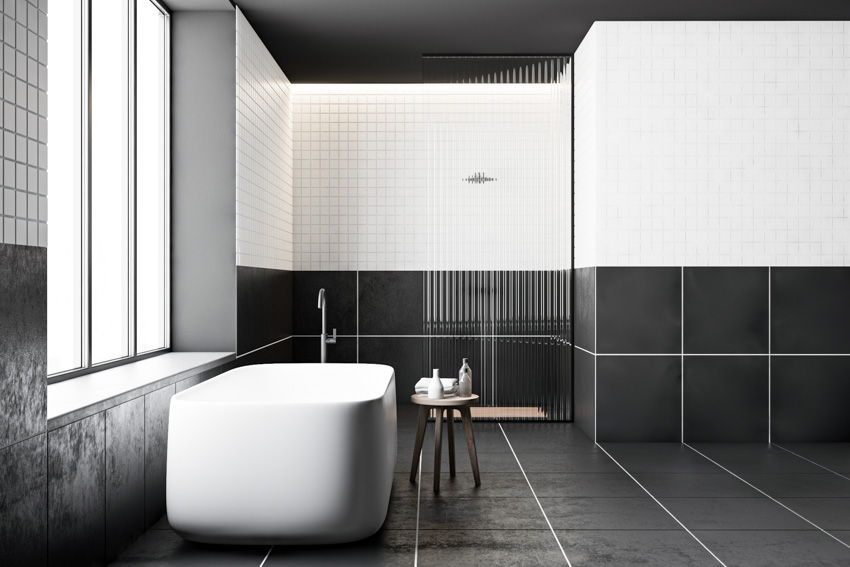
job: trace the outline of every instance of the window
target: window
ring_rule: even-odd
[[[52,382],[168,349],[169,345],[169,264],[168,96],[169,23],[167,10],[153,0],[62,0],[51,7],[50,51],[50,150],[53,157],[48,180],[51,209],[48,263],[48,373]]]

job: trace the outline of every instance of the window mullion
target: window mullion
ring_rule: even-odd
[[[137,117],[136,88],[137,59],[136,54],[137,41],[136,24],[137,7],[136,0],[128,0],[128,55],[129,59],[128,86],[128,103],[130,111],[128,115],[128,149],[129,153],[128,168],[129,181],[128,186],[128,229],[129,233],[128,242],[128,287],[129,298],[128,307],[128,336],[129,342],[128,351],[130,358],[137,355],[137,335],[136,322],[137,318],[136,273],[137,231],[136,227],[137,187],[137,175],[136,124]]]
[[[92,364],[92,265],[91,261],[92,251],[92,231],[91,227],[92,205],[92,118],[92,95],[91,91],[92,81],[92,37],[91,0],[81,2],[83,28],[82,39],[83,37],[82,55],[84,59],[82,67],[84,76],[82,81],[84,92],[83,96],[84,104],[83,118],[84,124],[82,129],[83,137],[82,144],[85,160],[82,197],[83,201],[81,209],[83,213],[82,232],[83,285],[81,287],[83,295],[83,313],[82,319],[83,355],[82,368],[89,369]]]

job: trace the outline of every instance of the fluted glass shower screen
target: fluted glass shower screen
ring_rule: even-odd
[[[463,358],[469,358],[473,373],[473,389],[481,398],[472,415],[479,419],[572,420],[572,387],[570,339],[571,193],[571,74],[569,58],[558,56],[532,57],[423,57],[423,119],[427,136],[427,244],[428,256],[423,285],[424,377],[435,367],[445,376],[456,376]]]

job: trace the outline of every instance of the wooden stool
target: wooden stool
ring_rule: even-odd
[[[454,419],[453,415],[455,410],[459,411],[463,425],[476,487],[481,485],[470,410],[470,405],[478,401],[479,396],[473,394],[465,397],[454,396],[442,399],[430,399],[425,395],[411,395],[411,401],[419,406],[418,423],[410,478],[410,482],[415,482],[417,470],[419,466],[420,456],[430,409],[436,409],[435,432],[434,491],[439,491],[441,466],[442,428],[443,413],[446,412],[448,429],[449,445],[450,476],[455,477],[455,462],[453,425]]]

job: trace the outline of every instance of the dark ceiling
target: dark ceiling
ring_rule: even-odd
[[[431,0],[234,0],[244,13],[292,82],[313,83],[392,83],[421,82],[421,55],[426,54],[472,55],[477,54],[572,54],[594,21],[711,20],[850,20],[850,0]]]

